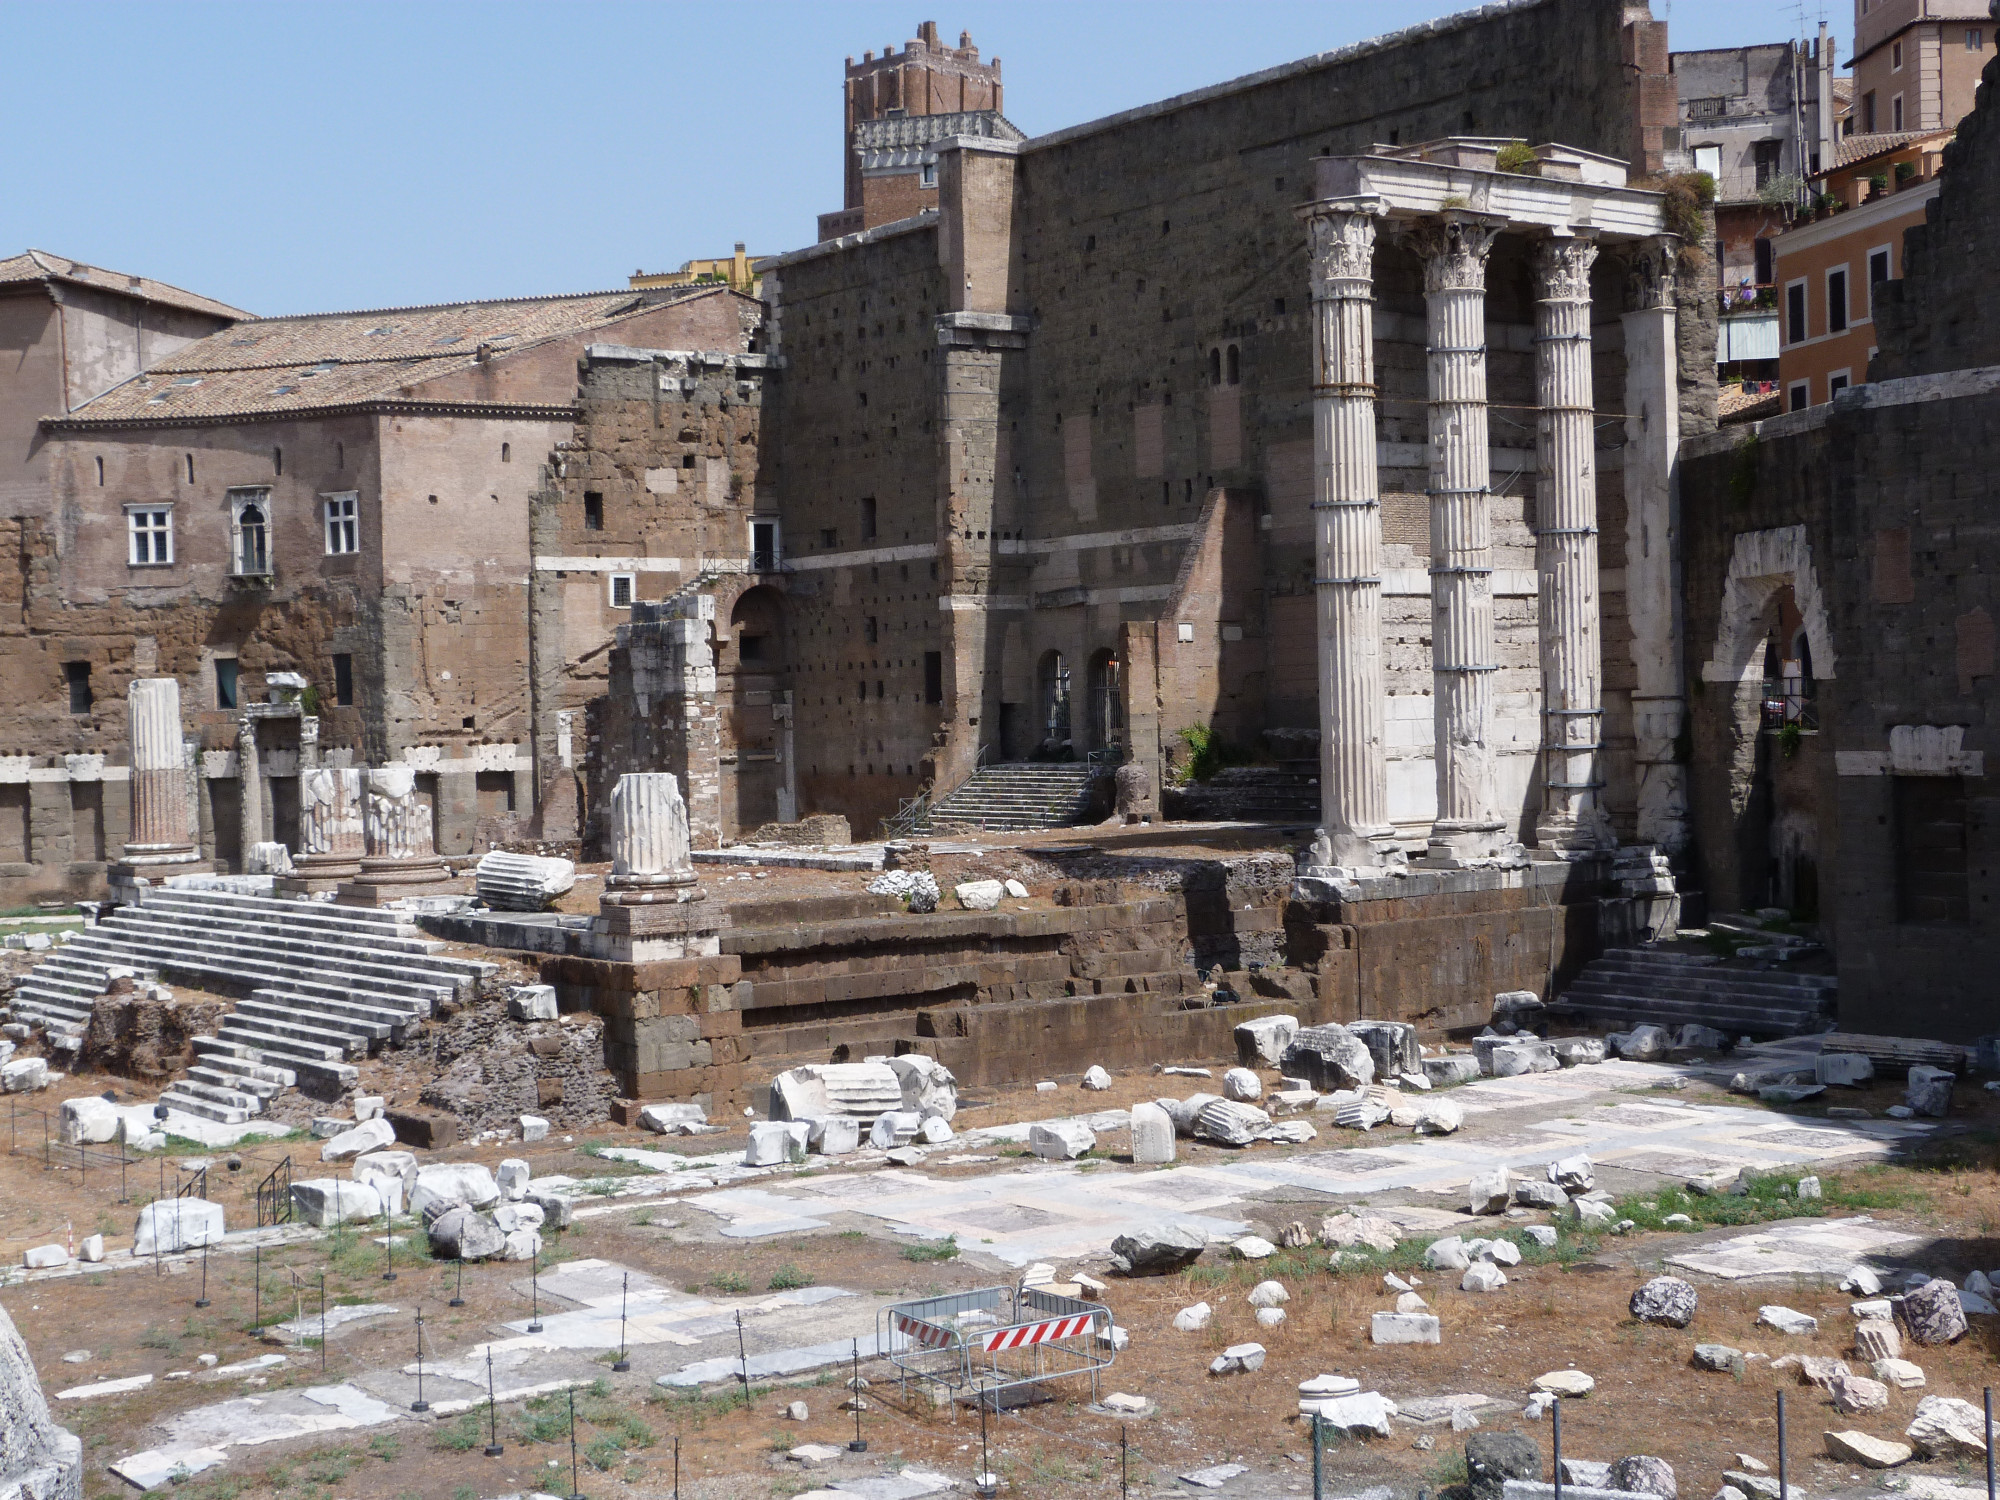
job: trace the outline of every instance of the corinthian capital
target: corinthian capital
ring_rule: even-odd
[[[1313,297],[1323,300],[1337,295],[1337,282],[1371,282],[1378,210],[1374,207],[1358,208],[1315,205],[1304,213],[1310,253]]]
[[[1674,307],[1675,287],[1675,267],[1679,241],[1676,236],[1662,235],[1633,243],[1625,253],[1628,309],[1632,311],[1656,310]]]
[[[1596,244],[1586,236],[1551,237],[1535,241],[1532,254],[1537,300],[1569,302],[1588,302],[1590,298],[1590,272],[1598,253]]]
[[[1493,244],[1505,221],[1499,218],[1448,209],[1442,217],[1420,223],[1408,233],[1408,243],[1424,262],[1426,292],[1484,289],[1486,264]]]

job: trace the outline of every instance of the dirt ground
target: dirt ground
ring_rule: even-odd
[[[1596,1377],[1596,1392],[1565,1407],[1565,1452],[1602,1461],[1645,1450],[1674,1463],[1683,1495],[1712,1494],[1739,1452],[1775,1464],[1774,1392],[1788,1392],[1793,1480],[1815,1495],[1858,1486],[1857,1474],[1820,1458],[1822,1431],[1849,1426],[1898,1437],[1923,1393],[1977,1398],[2000,1351],[2000,1320],[1982,1318],[1956,1347],[1907,1351],[1928,1373],[1926,1392],[1894,1392],[1887,1414],[1838,1418],[1824,1395],[1753,1364],[1741,1378],[1691,1369],[1692,1345],[1711,1340],[1750,1350],[1844,1355],[1848,1298],[1826,1283],[1700,1284],[1701,1309],[1687,1331],[1640,1326],[1626,1314],[1629,1295],[1683,1236],[1649,1230],[1531,1255],[1501,1292],[1480,1298],[1417,1269],[1444,1327],[1441,1346],[1378,1348],[1367,1342],[1368,1314],[1391,1305],[1381,1269],[1413,1265],[1427,1235],[1369,1266],[1332,1271],[1317,1247],[1252,1266],[1210,1255],[1182,1276],[1110,1282],[1105,1298],[1132,1337],[1105,1386],[1154,1399],[1158,1413],[1126,1424],[1133,1488],[1177,1490],[1174,1474],[1223,1461],[1243,1462],[1282,1493],[1308,1487],[1309,1434],[1296,1419],[1296,1382],[1323,1372],[1351,1375],[1394,1399],[1474,1391],[1519,1405],[1536,1375],[1572,1364]],[[61,1405],[60,1418],[85,1438],[89,1497],[123,1490],[102,1465],[146,1445],[151,1421],[200,1402],[253,1391],[162,1379],[210,1352],[226,1364],[272,1349],[252,1336],[257,1283],[249,1256],[212,1256],[206,1310],[197,1310],[200,1268],[113,1270],[0,1290],[49,1388],[150,1371],[156,1383],[136,1394]],[[787,1495],[823,1482],[780,1456],[791,1445],[852,1437],[837,1374],[740,1393],[676,1396],[610,1370],[579,1402],[582,1474],[584,1493],[669,1494],[676,1437],[686,1494],[713,1497]],[[186,1500],[350,1500],[490,1496],[538,1487],[569,1494],[567,1409],[502,1407],[499,1458],[485,1459],[476,1419],[412,1420],[372,1432],[233,1451],[228,1467],[178,1487]],[[724,1241],[710,1215],[681,1203],[602,1214],[550,1239],[544,1262],[599,1256],[680,1286],[754,1290],[805,1280],[891,1297],[994,1284],[1012,1276],[971,1249],[946,1263],[913,1258],[873,1220],[835,1214],[828,1230],[770,1241]],[[1827,1213],[1867,1212],[1935,1234],[1935,1246],[1908,1263],[1953,1278],[1999,1265],[2000,1180],[1994,1174],[2000,1115],[1990,1095],[1962,1088],[1961,1131],[1908,1162],[1827,1174]],[[382,1283],[382,1247],[351,1232],[265,1254],[262,1321],[316,1308],[321,1274],[329,1303],[388,1300],[425,1307],[432,1349],[462,1348],[528,1310],[524,1266],[465,1267],[463,1310],[447,1309],[457,1270],[397,1251],[395,1286]],[[16,1104],[14,1152],[0,1157],[0,1254],[16,1265],[26,1245],[98,1231],[127,1244],[137,1204],[180,1178],[188,1152],[127,1170],[123,1205],[116,1171],[44,1162]],[[1054,1401],[992,1419],[995,1465],[1013,1494],[1066,1498],[1117,1492],[1120,1422],[1089,1410],[1078,1387]],[[899,1459],[963,1476],[976,1469],[978,1422],[906,1397],[877,1370],[864,1423],[872,1461]],[[1463,1439],[1446,1428],[1399,1429],[1392,1439],[1344,1442],[1329,1459],[1336,1484],[1436,1489],[1455,1480]],[[337,1329],[325,1354],[308,1348],[271,1373],[267,1388],[320,1383],[412,1358],[415,1326],[407,1317]],[[961,1127],[1120,1105],[1163,1092],[1164,1079],[1137,1073],[1102,1094],[1022,1088],[967,1099]],[[318,1172],[313,1143],[293,1140],[210,1154],[209,1195],[229,1206],[231,1227],[254,1222],[254,1184],[288,1153],[303,1176]],[[657,1137],[610,1126],[531,1147],[496,1142],[447,1154],[487,1162],[525,1153],[536,1174],[597,1175],[615,1166],[578,1149],[588,1143],[662,1144]],[[1294,1218],[1312,1225],[1335,1204],[1274,1195],[1249,1215],[1269,1237]],[[1758,1306],[1773,1300],[1822,1318],[1818,1336],[1791,1340],[1754,1327]],[[1260,1373],[1212,1379],[1205,1365],[1225,1345],[1255,1339],[1270,1351]],[[1288,1322],[1259,1330],[1244,1294],[1266,1276],[1289,1287]],[[1625,1201],[1649,1225],[1682,1203],[1668,1183]],[[1208,1331],[1175,1333],[1172,1314],[1199,1299],[1216,1308]],[[1713,1211],[1756,1217],[1792,1213],[1791,1203],[1734,1200]],[[1900,1095],[1887,1084],[1836,1100],[1878,1111]],[[1527,1431],[1548,1455],[1549,1430],[1509,1415],[1485,1424]],[[99,1092],[107,1079],[69,1080],[52,1094]],[[791,1400],[808,1403],[806,1424],[783,1419]],[[742,1132],[701,1140],[703,1150],[741,1143]],[[1099,1154],[1120,1158],[1127,1142],[1112,1132]],[[1505,1113],[1481,1118],[1479,1130],[1509,1129]],[[1233,1155],[1197,1144],[1184,1161]],[[985,1170],[977,1165],[935,1169],[943,1177]]]

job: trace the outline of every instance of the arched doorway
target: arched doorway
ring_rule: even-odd
[[[741,594],[730,611],[727,636],[716,649],[718,700],[725,717],[721,755],[721,811],[725,841],[745,837],[764,823],[791,820],[796,817],[792,768],[788,662],[783,598],[775,588],[759,585]]]
[[[1124,736],[1124,715],[1122,698],[1121,665],[1115,653],[1104,647],[1092,655],[1089,666],[1088,691],[1090,746],[1091,750],[1122,749]]]
[[[1035,759],[1066,760],[1073,756],[1069,669],[1061,651],[1050,650],[1043,655],[1038,666],[1037,681],[1037,700],[1039,716],[1039,737],[1035,752]]]

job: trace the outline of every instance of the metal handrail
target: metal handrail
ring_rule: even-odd
[[[257,1227],[291,1222],[293,1218],[293,1205],[291,1193],[292,1159],[288,1154],[258,1185],[256,1196]]]

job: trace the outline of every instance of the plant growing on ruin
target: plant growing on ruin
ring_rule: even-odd
[[[1515,140],[1501,146],[1496,154],[1495,166],[1498,171],[1517,174],[1528,174],[1540,159],[1525,140]]]
[[[1780,749],[1787,760],[1794,758],[1798,752],[1804,733],[1797,722],[1787,722],[1777,732],[1776,738]]]
[[[1705,246],[1709,237],[1707,213],[1716,199],[1716,184],[1712,175],[1702,170],[1668,175],[1638,184],[1662,193],[1662,212],[1665,228],[1682,242],[1677,261],[1684,270],[1695,270],[1709,263]]]

